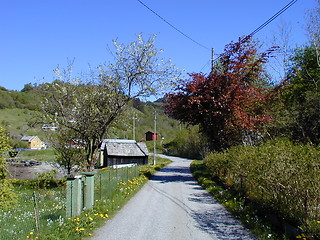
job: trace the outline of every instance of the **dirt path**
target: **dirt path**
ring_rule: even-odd
[[[257,239],[224,209],[226,208],[221,205],[199,186],[192,176],[189,169],[191,160],[182,158],[163,156],[159,156],[169,158],[174,161],[157,173],[122,209],[114,218],[108,221],[106,225],[96,231],[94,240],[142,240],[146,239],[159,240],[199,239],[203,240],[208,239]]]

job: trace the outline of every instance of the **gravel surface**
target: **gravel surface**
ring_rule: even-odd
[[[165,167],[154,176],[119,212],[116,216],[110,220],[101,228],[96,231],[95,236],[91,239],[100,240],[160,240],[199,239],[203,240],[210,239],[223,239],[227,240],[238,239],[256,239],[254,235],[244,228],[236,219],[231,216],[229,212],[196,183],[190,172],[189,167],[192,160],[174,157],[159,155],[162,157],[170,158],[174,162]]]

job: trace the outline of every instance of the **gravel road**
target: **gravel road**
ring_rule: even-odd
[[[234,218],[220,204],[198,185],[191,175],[189,168],[191,160],[187,159],[160,155],[162,157],[170,158],[173,162],[157,173],[119,212],[116,216],[110,220],[101,228],[96,231],[95,236],[91,239],[98,240],[166,240],[221,239],[229,240],[236,239],[256,239],[254,235],[247,230]]]

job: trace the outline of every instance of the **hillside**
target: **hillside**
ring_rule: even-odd
[[[181,128],[179,122],[170,118],[163,113],[162,105],[161,101],[151,102],[145,102],[135,99],[129,105],[123,116],[116,121],[109,129],[106,138],[132,139],[134,135],[137,141],[145,139],[145,132],[150,131],[154,132],[154,112],[157,111],[157,131],[160,137],[161,141],[159,144],[164,144],[173,140]],[[12,142],[16,142],[20,136],[27,135],[38,135],[42,140],[46,141],[46,137],[47,133],[41,129],[43,123],[34,124],[39,113],[38,109],[41,102],[41,98],[37,92],[37,87],[32,87],[28,88],[24,91],[10,91],[0,86],[0,124],[8,130],[11,136],[17,138]]]

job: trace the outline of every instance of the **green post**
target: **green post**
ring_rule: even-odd
[[[83,191],[84,197],[84,208],[86,209],[90,209],[93,207],[94,203],[94,173],[92,172],[85,172],[81,173],[84,175],[84,187]]]
[[[67,179],[67,196],[66,209],[67,211],[66,216],[69,217],[75,217],[79,215],[80,214],[83,207],[82,194],[82,184],[81,177],[83,176],[76,176]]]

